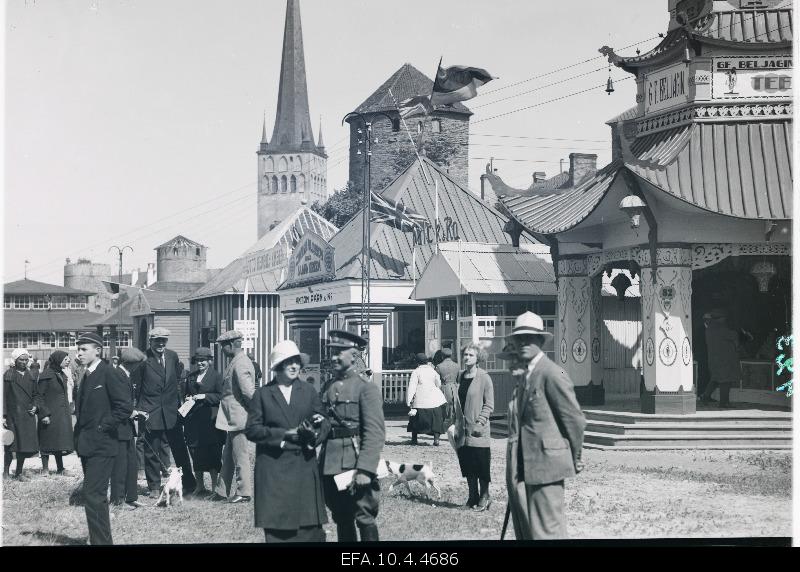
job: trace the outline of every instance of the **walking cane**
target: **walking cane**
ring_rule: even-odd
[[[506,533],[510,515],[511,507],[511,500],[509,499],[507,503],[501,535],[500,541],[504,540],[505,535]]]

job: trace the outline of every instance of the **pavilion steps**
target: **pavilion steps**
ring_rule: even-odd
[[[584,437],[584,447],[589,449],[614,450],[708,449],[792,449],[792,425],[790,412],[776,411],[728,411],[708,413],[702,412],[692,415],[655,415],[636,413],[593,410],[585,410],[587,425]],[[505,418],[492,419],[492,437],[503,438],[508,436],[508,424]]]

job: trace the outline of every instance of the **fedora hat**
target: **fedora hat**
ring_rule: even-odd
[[[300,352],[295,342],[288,340],[284,340],[274,346],[270,354],[271,370],[274,370],[283,362],[293,357],[300,357],[303,366],[307,365],[308,361],[307,355]]]
[[[544,320],[538,315],[527,310],[526,312],[517,317],[511,333],[507,337],[522,335],[540,335],[549,338],[554,335],[544,329]]]

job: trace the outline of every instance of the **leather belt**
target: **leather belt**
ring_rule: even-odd
[[[351,429],[343,427],[332,427],[331,434],[332,438],[347,438],[352,437],[358,435],[358,429]]]

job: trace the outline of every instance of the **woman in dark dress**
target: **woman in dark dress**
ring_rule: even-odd
[[[41,401],[36,384],[27,368],[30,356],[26,349],[18,348],[12,352],[14,367],[6,371],[3,378],[3,426],[13,432],[14,439],[11,445],[5,447],[4,470],[3,477],[8,478],[13,453],[17,460],[14,478],[23,481],[30,480],[22,474],[24,462],[26,458],[36,455],[39,449],[36,420],[35,416],[41,405]]]
[[[454,439],[462,475],[468,479],[469,496],[466,506],[477,511],[486,511],[492,502],[489,495],[490,471],[490,447],[491,439],[490,416],[494,408],[493,383],[487,372],[477,366],[478,361],[484,359],[484,350],[476,344],[470,343],[463,350],[463,364],[465,368],[459,376],[458,395],[456,402],[456,418]]]
[[[49,455],[54,455],[56,460],[57,474],[64,475],[63,456],[71,453],[74,449],[73,430],[70,404],[68,396],[70,390],[65,370],[69,368],[70,359],[67,352],[58,350],[52,353],[38,381],[38,393],[43,397],[39,415],[38,437],[43,471],[46,475],[49,471]]]
[[[295,343],[289,340],[278,343],[272,350],[270,360],[275,377],[266,385],[256,390],[248,408],[248,417],[245,433],[248,439],[256,443],[255,480],[255,527],[264,528],[266,542],[325,542],[325,533],[321,525],[327,522],[327,517],[320,474],[318,467],[315,448],[324,440],[330,428],[318,393],[312,385],[298,379],[304,361]]]
[[[205,488],[203,473],[209,471],[211,478],[211,487],[215,485],[221,466],[222,449],[226,434],[215,427],[217,413],[223,390],[223,377],[212,367],[213,353],[209,348],[197,348],[191,362],[196,365],[196,370],[192,371],[186,379],[185,392],[185,399],[195,401],[193,406],[184,422],[184,435],[191,457],[197,483],[196,495],[201,496],[210,494],[210,490]]]

